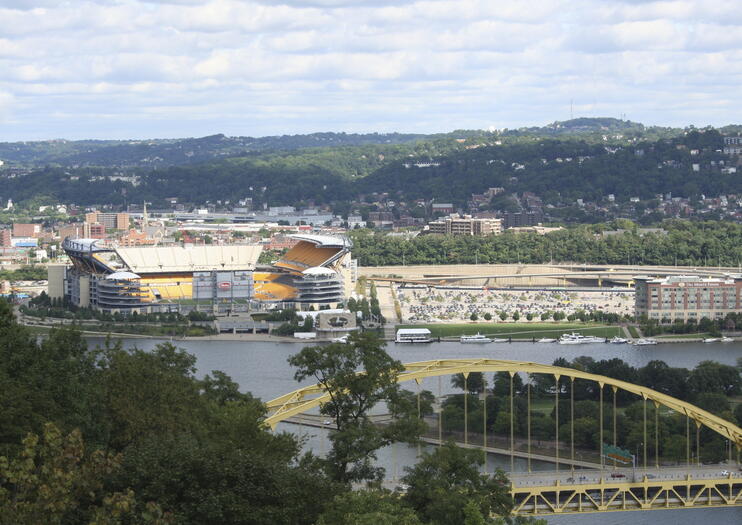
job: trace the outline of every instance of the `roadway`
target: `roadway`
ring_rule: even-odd
[[[653,482],[658,481],[686,480],[689,475],[694,480],[727,478],[742,482],[742,472],[737,464],[664,467],[641,468],[621,467],[614,469],[609,464],[603,469],[568,469],[558,471],[515,472],[507,474],[515,487],[564,485],[572,486],[584,484],[589,485],[604,483],[633,483],[642,482],[646,479]],[[722,475],[725,470],[728,475]]]

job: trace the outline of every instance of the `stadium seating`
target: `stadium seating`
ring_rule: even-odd
[[[305,241],[301,241],[288,251],[279,261],[275,263],[275,266],[297,272],[301,272],[306,269],[323,265],[326,261],[337,255],[340,249],[336,247],[317,247],[313,244]]]

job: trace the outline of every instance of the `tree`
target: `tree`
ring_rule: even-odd
[[[430,453],[424,454],[421,460],[413,467],[407,467],[403,481],[409,487],[403,499],[415,510],[422,521],[431,525],[444,525],[465,524],[468,515],[470,520],[475,518],[474,507],[480,515],[489,519],[489,515],[509,516],[513,503],[508,491],[509,481],[500,469],[492,475],[484,475],[479,470],[483,461],[481,451],[460,449],[450,442]]]
[[[470,316],[470,320],[472,321],[476,321],[478,320],[478,316],[474,311]]]
[[[466,389],[469,393],[478,394],[484,391],[484,380],[483,373],[479,372],[470,372],[465,380],[464,374],[460,373],[451,375],[451,385],[456,388],[463,391],[466,385]]]
[[[384,490],[360,490],[348,492],[338,495],[321,515],[317,523],[319,525],[421,525],[420,521],[412,508],[404,504],[399,494]]]
[[[703,361],[696,366],[690,374],[689,381],[690,386],[696,394],[703,393],[721,393],[729,396],[738,395],[742,390],[742,380],[739,373],[735,367],[711,361]]]
[[[332,418],[336,428],[330,433],[332,448],[327,459],[327,467],[332,478],[343,483],[365,480],[381,479],[383,468],[373,466],[376,450],[395,441],[414,441],[424,429],[424,423],[417,418],[417,412],[400,394],[397,378],[403,368],[402,363],[392,358],[385,352],[382,341],[372,333],[355,333],[349,337],[348,343],[306,347],[287,361],[297,369],[294,377],[298,382],[311,377],[328,393],[329,400],[321,405],[320,412]],[[392,423],[384,427],[377,426],[369,419],[369,411],[381,401],[385,401],[394,419]]]
[[[487,312],[488,313],[485,313],[483,317],[486,321],[490,321],[492,318],[492,317],[491,313]]]
[[[173,523],[172,516],[164,513],[155,502],[148,503],[142,512],[138,512],[134,491],[127,489],[111,493],[105,487],[108,477],[120,468],[121,456],[97,450],[87,455],[81,434],[77,429],[66,436],[53,424],[49,423],[45,425],[42,438],[30,433],[23,441],[23,446],[17,457],[0,457],[0,523],[20,525],[83,523],[102,525],[132,522],[155,525]]]

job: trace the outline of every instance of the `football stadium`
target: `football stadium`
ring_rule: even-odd
[[[298,242],[278,260],[266,265],[257,264],[262,250],[262,245],[213,245],[138,247],[116,247],[95,239],[64,239],[63,247],[72,265],[49,265],[49,294],[52,298],[59,297],[78,307],[88,307],[112,313],[188,312],[194,309],[221,314],[279,307],[303,309],[325,307],[335,308],[343,304],[351,286],[353,262],[350,255],[352,245],[347,238],[323,235],[299,234],[291,236]]]

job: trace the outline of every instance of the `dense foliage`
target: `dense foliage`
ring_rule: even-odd
[[[651,361],[645,367],[636,368],[617,358],[597,361],[584,355],[569,362],[562,358],[553,361],[555,366],[572,368],[645,386],[676,398],[690,402],[736,424],[742,424],[742,404],[732,409],[732,397],[742,394],[742,368],[706,361],[699,363],[693,370],[671,367],[661,361]],[[559,385],[559,440],[563,445],[571,443],[570,406],[571,389],[574,388],[574,441],[581,454],[597,454],[600,433],[599,385],[591,381],[561,379]],[[487,377],[481,373],[470,373],[465,384],[462,376],[452,376],[452,385],[471,394],[487,391],[487,427],[489,435],[508,438],[510,433],[510,376],[506,372]],[[648,463],[653,464],[655,460],[655,413],[657,409],[660,423],[658,441],[659,460],[664,464],[684,463],[686,459],[686,421],[684,416],[648,404]],[[553,451],[556,427],[555,396],[555,380],[553,376],[537,374],[529,378],[531,394],[534,406],[530,412],[531,435],[535,443]],[[640,397],[618,390],[616,418],[617,445],[634,453],[643,442],[643,402]],[[520,442],[526,438],[528,419],[526,394],[527,384],[517,373],[513,378],[514,404],[514,435]],[[702,462],[717,462],[726,459],[726,443],[720,435],[703,426],[700,432],[700,456]],[[443,405],[443,428],[451,432],[462,432],[464,428],[464,394],[449,396]],[[468,428],[471,433],[482,433],[484,404],[477,395],[468,395]],[[605,443],[612,443],[613,420],[612,395],[610,388],[604,390],[603,424]],[[695,434],[691,438],[693,455],[696,451]]]
[[[158,344],[152,351],[128,350],[108,341],[103,348],[88,349],[79,332],[70,329],[54,330],[41,342],[13,320],[11,306],[0,300],[0,525],[35,525],[41,523],[72,525],[171,524],[300,525],[304,524],[413,525],[442,522],[429,508],[423,513],[409,497],[374,489],[350,493],[350,479],[376,478],[380,473],[367,461],[374,450],[395,440],[415,438],[422,422],[417,416],[415,394],[399,390],[393,376],[400,369],[371,335],[352,339],[351,344],[308,348],[294,358],[299,377],[323,373],[328,385],[339,395],[322,411],[337,422],[332,433],[333,451],[326,460],[300,453],[300,444],[292,434],[269,431],[263,424],[266,407],[218,370],[200,379],[195,376],[195,358],[169,344]],[[499,504],[491,509],[504,512],[509,497],[504,483],[495,485],[496,493],[468,490],[469,497],[453,499],[445,509],[449,514],[458,504],[470,509],[456,515],[471,515],[489,499]],[[390,401],[389,408],[399,418],[392,424],[381,428],[368,423],[367,410],[382,400]],[[476,486],[489,490],[491,484],[482,481],[470,454],[451,452]],[[421,413],[430,413],[431,398],[425,395]],[[356,366],[364,366],[369,375],[355,376]],[[502,519],[490,518],[483,523],[503,523]],[[464,525],[465,521],[446,521],[452,525]]]
[[[362,266],[417,264],[533,263],[564,262],[600,264],[625,264],[703,266],[739,266],[742,262],[742,225],[729,222],[694,222],[675,220],[662,223],[663,231],[643,233],[633,228],[617,235],[601,235],[602,230],[613,229],[616,225],[604,225],[575,227],[542,235],[505,233],[501,235],[481,237],[428,235],[410,239],[365,231],[353,231],[352,238],[354,243],[353,254]]]

